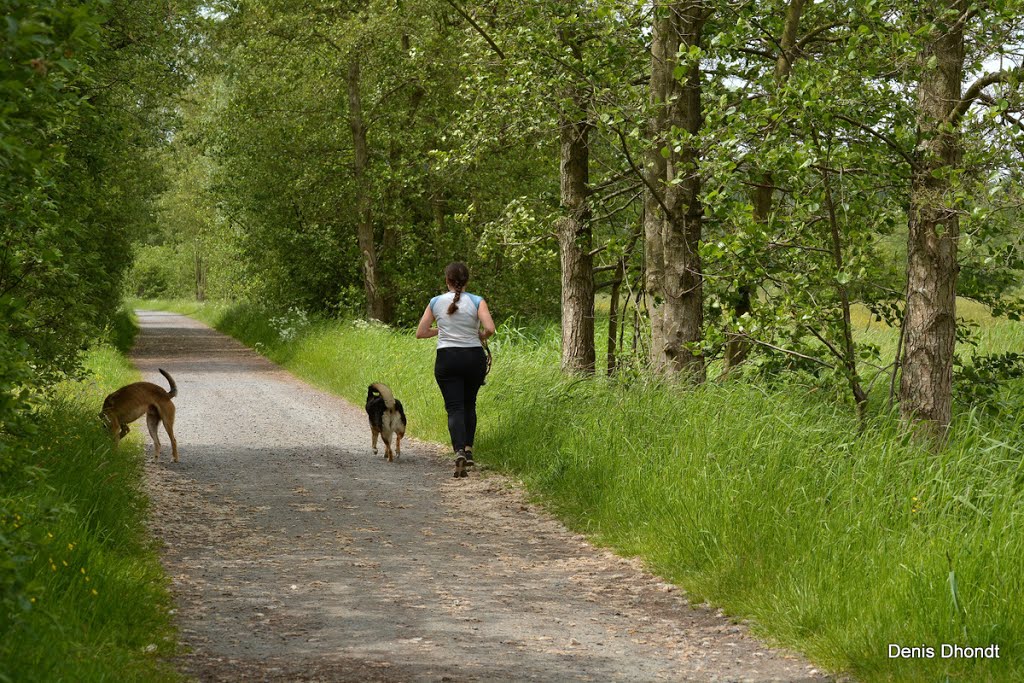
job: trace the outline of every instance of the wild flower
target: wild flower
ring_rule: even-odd
[[[276,331],[280,340],[284,343],[289,343],[295,340],[304,329],[309,326],[310,322],[308,314],[303,310],[292,305],[284,315],[270,318],[269,323]]]

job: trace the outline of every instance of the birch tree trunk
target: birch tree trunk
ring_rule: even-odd
[[[701,382],[706,377],[702,353],[687,347],[701,343],[703,323],[702,273],[698,249],[701,238],[703,208],[699,199],[700,183],[697,166],[699,152],[694,141],[702,125],[700,72],[698,60],[678,59],[678,53],[699,46],[707,9],[703,0],[687,0],[679,2],[658,2],[655,7],[652,40],[652,67],[650,89],[652,112],[649,131],[652,147],[648,156],[645,207],[645,248],[647,264],[646,290],[651,326],[651,363],[657,374],[683,375],[692,382]],[[670,138],[674,129],[692,136],[680,145]],[[676,79],[676,67],[686,71],[682,78]]]

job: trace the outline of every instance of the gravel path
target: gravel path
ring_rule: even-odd
[[[533,506],[507,477],[474,472],[469,479],[454,480],[438,445],[408,440],[401,459],[390,465],[371,454],[363,409],[307,385],[230,338],[182,315],[139,311],[142,330],[132,357],[146,378],[163,384],[156,368],[169,370],[178,385],[176,432],[182,460],[172,464],[166,440],[161,462],[146,465],[154,532],[164,543],[163,562],[171,578],[184,652],[178,668],[202,681],[828,681],[800,657],[763,645],[727,619],[703,607],[691,607],[680,591],[645,572],[638,564],[592,546]]]

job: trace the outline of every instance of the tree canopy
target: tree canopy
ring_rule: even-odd
[[[434,0],[319,1],[253,0],[174,5],[49,0],[43,3],[8,2],[1,118],[5,246],[0,303],[12,323],[3,343],[5,378],[70,368],[81,342],[101,328],[121,294],[239,298],[330,315],[361,315],[405,326],[416,319],[448,260],[465,260],[500,318],[561,319],[563,370],[574,373],[614,372],[625,359],[648,372],[698,382],[710,377],[804,373],[842,389],[862,414],[872,392],[902,406],[904,418],[938,434],[950,420],[953,368],[964,359],[972,329],[957,324],[956,297],[976,299],[998,315],[1019,316],[1021,168],[1024,133],[1020,84],[1024,22],[1020,2],[752,2],[603,0],[589,3]],[[854,335],[852,314],[861,309],[901,331],[895,353]],[[600,334],[607,336],[608,360],[596,362]],[[595,311],[597,300],[608,302],[607,325]]]

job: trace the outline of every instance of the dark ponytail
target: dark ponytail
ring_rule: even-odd
[[[456,261],[449,263],[445,270],[445,276],[447,283],[454,288],[454,298],[447,310],[448,315],[454,314],[458,309],[458,305],[462,292],[468,281],[469,277],[469,273],[468,268],[465,263]]]

